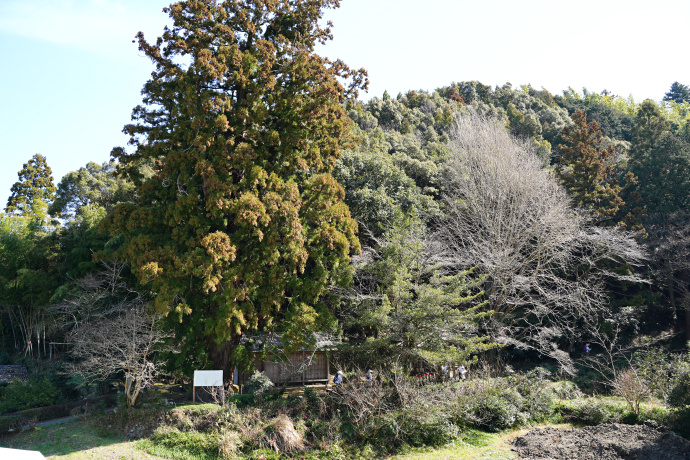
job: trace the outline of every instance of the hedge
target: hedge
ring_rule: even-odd
[[[20,430],[25,426],[31,426],[38,422],[70,416],[71,411],[76,408],[83,406],[87,403],[90,405],[96,405],[103,403],[107,406],[111,406],[115,404],[115,399],[109,395],[67,403],[30,409],[0,416],[0,436],[10,432]]]

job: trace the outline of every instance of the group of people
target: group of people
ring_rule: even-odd
[[[333,383],[336,387],[343,384],[343,373],[342,371],[338,371],[336,375],[333,379]],[[365,375],[365,379],[367,383],[373,383],[373,377],[374,379],[373,371],[369,369]]]
[[[444,365],[442,368],[444,376],[451,380],[454,379],[466,380],[468,371],[463,364],[454,369],[452,366]]]
[[[468,372],[464,365],[461,365],[455,368],[446,364],[442,366],[443,378],[453,380],[453,379],[466,380]],[[414,375],[419,379],[426,380],[430,379],[436,380],[436,373],[422,373]],[[343,383],[343,372],[339,370],[333,380],[333,385],[338,386]],[[368,370],[365,376],[365,381],[368,383],[372,383],[374,378],[373,370]],[[590,343],[586,343],[583,349],[584,355],[589,355],[591,350]]]
[[[444,380],[453,379],[466,380],[468,372],[464,365],[461,365],[456,368],[446,365],[442,365],[442,376]],[[343,371],[338,371],[333,379],[333,384],[336,386],[342,385],[344,376]],[[364,379],[367,384],[372,384],[374,379],[374,373],[371,369],[366,372]],[[427,379],[432,377],[436,379],[436,373],[424,373],[422,374],[416,374],[417,379]]]

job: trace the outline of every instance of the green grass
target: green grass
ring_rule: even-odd
[[[0,439],[0,446],[20,449],[37,450],[52,460],[134,460],[142,459],[155,460],[206,460],[208,456],[196,456],[175,448],[156,446],[149,440],[131,441],[111,435],[93,426],[91,422],[87,420],[62,423],[39,428],[35,430]],[[515,454],[511,451],[510,440],[527,432],[532,428],[524,428],[519,430],[512,430],[500,433],[486,433],[475,430],[467,430],[461,439],[445,447],[437,449],[412,449],[405,453],[391,457],[391,460],[433,460],[437,459],[456,460],[504,460],[515,459]],[[313,453],[306,458],[328,459],[332,457],[327,452]],[[571,428],[571,425],[557,425],[558,428]],[[336,458],[343,458],[337,454]]]
[[[138,442],[138,447],[149,454],[155,455],[161,458],[176,460],[210,460],[214,458],[204,454],[194,454],[184,450],[170,446],[166,446],[154,444],[151,440],[145,439]]]
[[[162,458],[147,455],[136,447],[136,442],[113,436],[95,427],[88,420],[61,423],[38,428],[34,430],[20,433],[12,436],[0,438],[0,447],[38,451],[48,458],[60,460],[129,460],[144,459],[157,460]]]
[[[446,447],[435,449],[415,449],[403,454],[390,457],[391,460],[511,460],[516,458],[516,454],[511,451],[510,441],[516,437],[523,435],[535,427],[531,427],[497,433],[486,433],[474,430],[467,431],[461,439]],[[563,424],[559,425],[547,424],[538,427],[551,426],[562,429],[571,429],[571,425]]]

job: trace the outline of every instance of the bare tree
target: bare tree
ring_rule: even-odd
[[[66,335],[66,340],[71,347],[71,354],[75,361],[66,365],[65,372],[82,376],[87,381],[104,380],[115,374],[123,374],[126,400],[128,405],[133,405],[141,391],[152,383],[161,370],[160,364],[155,362],[156,353],[168,349],[165,341],[170,335],[161,328],[159,315],[152,312],[150,307],[138,292],[128,284],[122,273],[127,264],[115,261],[102,263],[101,270],[74,281],[75,289],[62,303],[53,306],[53,311]]]
[[[471,113],[458,116],[451,144],[451,159],[447,172],[448,181],[445,193],[446,215],[438,224],[436,237],[444,245],[438,256],[445,264],[466,267],[477,266],[479,271],[488,275],[485,289],[492,314],[486,325],[495,341],[527,349],[534,349],[556,359],[568,369],[572,370],[567,352],[559,348],[559,344],[575,341],[584,331],[583,324],[596,323],[599,311],[606,305],[605,280],[615,274],[603,268],[607,260],[616,265],[622,262],[637,263],[644,259],[644,253],[629,234],[616,230],[593,227],[585,212],[574,209],[569,198],[550,172],[541,168],[541,163],[530,144],[511,137],[501,123]],[[628,280],[639,280],[634,276],[627,276]]]
[[[122,274],[127,264],[115,260],[100,263],[99,270],[88,274],[81,278],[72,280],[74,288],[70,295],[60,302],[51,306],[51,312],[56,319],[57,324],[66,334],[88,324],[95,322],[117,315],[131,306],[132,301],[139,302],[139,293],[128,284]]]
[[[139,301],[131,303],[128,308],[114,317],[90,323],[72,331],[68,336],[68,340],[73,343],[72,355],[76,360],[67,367],[70,373],[80,375],[86,380],[103,380],[121,371],[124,375],[125,394],[128,407],[133,405],[141,391],[152,384],[161,371],[161,366],[154,359],[157,352],[161,351],[165,340],[169,335],[163,332],[158,323],[159,317],[149,312],[145,303]]]

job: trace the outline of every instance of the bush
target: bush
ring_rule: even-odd
[[[672,413],[669,418],[670,425],[673,430],[679,435],[687,439],[690,439],[690,407],[686,407],[685,409],[677,410]]]
[[[631,411],[636,417],[640,415],[640,403],[651,394],[646,384],[637,374],[633,369],[629,368],[618,373],[613,383],[613,389],[615,394],[624,398],[628,404]]]
[[[554,396],[558,398],[568,400],[573,399],[580,398],[584,395],[574,382],[566,380],[562,380],[554,383],[549,386],[549,389]]]
[[[458,424],[470,426],[481,429],[494,432],[522,425],[532,421],[537,422],[545,420],[552,416],[555,410],[554,394],[547,386],[538,383],[534,380],[522,375],[516,375],[503,379],[491,379],[473,382],[472,386],[467,385],[465,392],[460,398],[456,415],[456,420]]]
[[[536,367],[527,373],[526,377],[531,380],[536,381],[542,381],[551,380],[554,374],[548,369],[544,367]]]
[[[0,416],[0,436],[6,435],[11,432],[21,431],[25,423],[25,419],[17,415],[12,415],[8,416]]]
[[[643,378],[653,395],[661,399],[667,400],[671,391],[677,384],[684,374],[690,373],[690,355],[686,354],[671,354],[660,348],[656,348],[642,352],[636,353],[633,359],[635,371]]]
[[[166,449],[171,452],[177,452],[181,451],[205,459],[215,459],[219,455],[221,442],[220,444],[221,437],[218,435],[193,431],[187,432],[183,432],[173,427],[167,426],[161,426],[155,431],[151,437],[151,442],[155,445]]]
[[[668,428],[672,423],[672,412],[665,406],[661,406],[645,407],[643,406],[639,415],[637,418],[637,423],[646,425],[661,429],[664,428]]]
[[[172,409],[166,415],[165,419],[167,424],[181,431],[186,432],[196,431],[203,432],[218,431],[222,418],[220,415],[223,410],[220,406],[213,404],[204,404],[200,405],[185,406]]]
[[[255,404],[255,399],[253,395],[249,394],[235,394],[227,398],[226,404],[230,404],[230,403],[234,404],[238,408],[244,408]]]
[[[25,382],[14,382],[10,385],[4,388],[2,400],[0,400],[0,414],[10,413],[38,407],[54,405],[58,402],[59,392],[52,383],[45,378],[40,379],[31,379]]]
[[[683,373],[676,378],[674,384],[671,388],[666,400],[668,405],[675,408],[683,408],[690,405],[690,373]]]
[[[245,386],[245,390],[249,393],[253,395],[260,395],[269,390],[273,388],[273,383],[268,376],[267,376],[262,372],[256,371],[248,380]]]
[[[612,401],[608,399],[595,398],[581,398],[570,401],[563,401],[557,405],[557,410],[564,420],[575,424],[579,424],[591,426],[606,423],[616,423],[621,422],[623,417],[626,412],[626,406],[619,402]]]
[[[448,417],[440,417],[436,420],[425,423],[417,420],[405,425],[405,431],[406,435],[403,441],[413,447],[430,446],[437,447],[445,445],[459,438],[461,431],[459,427]]]
[[[109,432],[114,433],[120,436],[137,439],[151,436],[164,420],[165,414],[165,409],[159,406],[146,406],[142,408],[123,407],[112,413],[105,414],[96,421],[99,427]]]
[[[479,395],[472,401],[468,404],[465,420],[475,427],[491,432],[495,432],[514,427],[527,421],[529,419],[520,411],[524,402],[522,397],[515,389],[503,388],[496,388]]]

